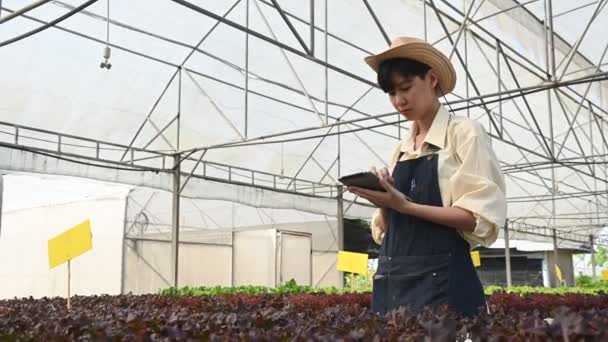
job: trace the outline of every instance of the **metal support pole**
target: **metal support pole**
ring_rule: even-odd
[[[536,128],[541,137],[542,142],[541,147],[545,147],[548,154],[551,154],[552,149],[549,146],[536,118],[531,106],[522,91],[521,97]],[[508,70],[511,75],[513,80],[518,88],[521,88],[520,81],[519,83],[517,75],[512,67],[510,62],[505,57],[505,64]],[[504,52],[502,49],[502,44],[496,46],[504,56]],[[501,130],[497,127],[495,127],[497,132]]]
[[[451,60],[453,53],[457,50],[457,46],[459,42],[461,36],[466,26],[466,24],[469,19],[470,14],[472,9],[474,6],[475,0],[472,0],[468,10],[466,13],[464,18],[459,29],[456,39],[452,42],[452,48],[450,53],[447,58]],[[466,2],[467,1],[463,2],[463,6],[466,7]],[[446,30],[446,34],[450,34],[447,32]],[[466,63],[464,63],[466,69]],[[451,37],[450,40],[451,42]]]
[[[314,56],[315,44],[315,12],[314,1],[316,0],[310,0],[310,53],[313,57]]]
[[[177,124],[176,149],[178,153],[180,149],[180,142],[181,122],[181,118],[182,86],[182,69],[183,68],[179,67],[178,90],[178,104],[177,119]]]
[[[604,145],[603,143],[602,148],[602,149],[604,157],[604,179],[608,179],[608,155],[607,157],[608,148],[605,143]],[[600,130],[602,132],[604,132],[604,121],[601,121]],[[605,193],[608,194],[608,182],[605,182]],[[606,196],[606,207],[608,207],[608,196]],[[600,90],[600,96],[602,93],[601,88]]]
[[[245,108],[244,109],[244,139],[247,140],[248,136],[248,105],[249,83],[249,33],[245,31],[245,85],[244,104]],[[250,0],[246,0],[246,28],[249,29],[249,4]]]
[[[3,196],[3,176],[4,175],[0,174],[0,238],[1,236],[1,224],[2,220]]]
[[[467,29],[465,29],[464,34],[464,44],[465,66],[467,69],[469,68],[468,63],[468,47],[467,38],[468,34],[467,33]],[[469,78],[465,78],[465,95],[468,99],[470,95]],[[470,118],[470,109],[471,108],[467,107],[467,118]],[[490,123],[489,124],[489,131],[491,134],[492,130],[492,127]],[[490,138],[490,143],[492,140],[490,136]]]
[[[235,239],[234,229],[232,229],[231,232],[231,265],[230,282],[232,287],[236,286],[235,281],[235,271],[234,273],[235,267],[235,256],[234,237]]]
[[[322,124],[327,124],[327,123],[318,111],[315,104],[307,90],[295,67],[291,61],[286,54],[285,49],[281,48],[280,51],[285,61],[289,67],[292,73],[309,103],[311,108],[319,117]],[[254,4],[268,31],[272,37],[276,42],[277,38],[272,27],[266,18],[260,7],[257,3],[257,1],[253,1]],[[276,0],[273,0],[273,2],[277,8],[278,4],[276,4]],[[280,9],[278,10],[282,13]]]
[[[433,0],[429,0],[431,6],[434,11],[441,26],[445,34],[447,35],[454,52],[455,52],[461,64],[461,65],[465,66],[464,60],[461,55],[458,51],[456,47],[456,42],[449,36],[449,32],[440,12],[437,8]],[[499,130],[498,126],[490,112],[490,111],[485,102],[486,101],[481,100],[481,105],[484,109],[496,131],[500,131]],[[480,91],[476,83],[472,78],[471,74],[465,67],[464,70],[467,77],[470,81],[477,96],[481,95]]]
[[[277,0],[271,0],[271,1],[273,5],[279,13],[279,14],[283,19],[294,36],[301,46],[304,51],[309,55],[312,55],[311,51],[308,47],[295,28],[287,16],[278,3]],[[276,42],[276,38],[274,38],[275,40]]]
[[[548,273],[552,273],[556,274],[556,270],[558,265],[558,250],[557,237],[556,228],[554,228],[552,229],[553,233],[553,237],[554,257],[554,266],[552,272],[551,271]],[[554,280],[558,281],[557,276],[553,278],[556,279]],[[560,286],[556,286],[554,287],[558,287]]]
[[[325,65],[324,70],[325,71],[324,76],[325,85],[324,93],[325,97],[324,99],[325,121],[325,125],[329,124],[328,118],[329,114],[328,103],[328,94],[329,90],[328,79],[328,24],[328,1],[330,0],[325,0],[324,3],[325,7],[324,16],[324,45],[325,43],[324,50],[324,61]]]
[[[174,159],[173,180],[172,218],[171,243],[171,276],[172,286],[177,288],[178,284],[179,246],[179,226],[180,204],[180,197],[179,193],[180,189],[180,155],[175,153]]]
[[[501,41],[497,39],[496,42],[497,47],[496,52],[496,59],[497,69],[496,71],[498,87],[498,93],[502,92],[502,87],[501,83],[502,81],[501,77],[500,60],[500,48],[498,48]],[[504,140],[504,129],[503,116],[502,95],[499,95],[499,119],[500,127],[499,136]],[[467,83],[467,91],[468,89],[468,81]],[[468,93],[467,96],[468,98]]]
[[[121,267],[120,290],[120,294],[126,294],[126,286],[125,282],[126,276],[126,265],[127,261],[125,257],[126,253],[128,233],[128,215],[129,211],[128,210],[131,199],[130,195],[132,194],[133,189],[128,192],[125,201],[124,212],[122,241],[121,254]],[[130,240],[128,241],[135,242]]]
[[[38,1],[33,3],[11,13],[5,17],[4,17],[0,20],[0,24],[3,24],[32,10],[51,1],[52,0],[40,0]],[[2,2],[1,0],[0,3],[0,7],[1,9]]]
[[[553,81],[557,81],[556,76],[555,52],[554,36],[553,17],[552,4],[552,0],[547,0],[547,8],[548,12],[546,16],[548,21],[549,29],[549,40],[548,38],[549,45],[548,45],[551,64],[551,73]]]
[[[185,0],[170,0],[199,13],[239,30],[249,32],[251,36],[253,36],[268,43],[276,46],[284,50],[318,64],[322,66],[326,66],[331,69],[350,78],[371,86],[378,87],[375,83],[369,80],[331,64],[323,62],[318,59],[287,44],[278,41],[253,30],[245,28],[244,26],[230,20],[224,18],[208,10],[193,4]],[[253,5],[257,4],[255,1]]]
[[[551,92],[549,89],[547,92],[548,114],[550,134],[550,147],[548,151],[553,162],[551,165],[552,187],[551,191],[552,205],[552,220],[553,236],[554,258],[554,270],[550,270],[549,273],[554,273],[557,271],[558,261],[558,249],[556,227],[556,222],[555,218],[556,214],[555,201],[556,189],[555,166],[556,157],[555,150],[555,138],[553,122],[552,107]],[[547,67],[547,72],[549,80],[556,81],[556,74],[554,50],[554,38],[552,14],[552,7],[551,0],[546,0],[545,9],[545,18],[549,25],[549,37],[545,39],[547,55],[546,54]]]
[[[600,0],[597,5],[591,17],[587,23],[585,28],[580,36],[577,40],[567,56],[560,62],[560,66],[565,59],[566,63],[563,68],[559,77],[555,74],[557,80],[561,80],[564,76],[568,68],[574,57],[578,52],[578,50],[590,27],[605,5],[604,0]],[[549,0],[549,6],[551,9],[551,0]],[[553,33],[551,37],[553,39]],[[551,24],[552,26],[552,19]]]
[[[341,176],[341,134],[338,134],[337,137],[337,178],[340,178]],[[340,133],[340,126],[338,126],[338,133]]]
[[[388,35],[384,29],[375,13],[367,0],[363,0],[363,2],[369,13],[380,31],[388,46],[389,45],[392,44]]]
[[[428,41],[427,21],[427,4],[425,0],[423,3],[424,27],[424,40],[427,41]]]
[[[344,227],[343,194],[343,188],[340,184],[337,187],[337,212],[338,246],[338,250],[343,252],[344,248]],[[344,288],[344,272],[338,271],[338,288]]]
[[[592,277],[594,282],[596,282],[597,281],[596,268],[595,254],[594,247],[594,239],[593,235],[591,235],[589,236],[590,242],[591,255],[592,273]]]
[[[511,287],[512,285],[511,263],[510,256],[509,232],[508,225],[508,219],[505,223],[504,228],[505,251],[506,276],[507,287]]]

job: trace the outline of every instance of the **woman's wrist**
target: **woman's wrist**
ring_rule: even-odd
[[[406,199],[403,199],[402,203],[400,203],[400,207],[396,209],[401,213],[407,215],[415,215],[415,213],[419,205]]]

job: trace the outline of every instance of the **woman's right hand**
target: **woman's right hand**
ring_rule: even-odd
[[[393,178],[386,167],[383,167],[379,169],[376,169],[376,167],[371,167],[369,172],[372,173],[378,177],[378,178],[387,180],[391,185],[394,185],[394,180]]]

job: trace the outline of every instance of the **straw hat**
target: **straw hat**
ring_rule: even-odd
[[[429,65],[438,77],[438,84],[443,94],[448,94],[454,89],[456,82],[456,73],[453,66],[448,58],[442,53],[424,40],[412,37],[397,37],[392,42],[389,48],[385,51],[379,54],[366,57],[365,61],[373,70],[377,72],[382,62],[389,59],[396,58],[408,58]]]

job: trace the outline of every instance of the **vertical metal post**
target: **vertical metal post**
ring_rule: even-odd
[[[547,94],[548,111],[547,113],[548,117],[550,133],[550,139],[551,143],[550,148],[551,159],[554,163],[556,161],[555,150],[555,140],[553,123],[552,106],[551,91],[550,89],[546,90]],[[552,171],[554,168],[554,164],[552,164]]]
[[[180,187],[180,154],[174,154],[173,182],[172,215],[171,245],[171,279],[173,288],[178,286],[179,244],[179,226],[180,204],[180,197],[179,193]]]
[[[338,152],[337,159],[337,178],[341,177],[341,133],[340,135],[341,129],[341,125],[338,125],[337,130],[338,128],[337,141],[337,154]],[[341,119],[338,119],[338,124],[340,120]]]
[[[554,257],[554,266],[552,271],[556,274],[556,266],[558,266],[558,250],[557,237],[556,228],[553,228],[553,237]],[[556,275],[556,277],[554,277],[554,280],[558,280]],[[555,286],[558,287],[560,286]]]
[[[500,40],[496,38],[496,57],[497,71],[497,75],[498,87],[497,87],[499,94],[499,108],[500,130],[499,135],[502,139],[503,138],[504,132],[503,115],[502,102],[502,94],[500,94],[502,90],[502,84],[501,86],[502,78],[501,80],[500,57],[500,50],[501,52],[500,44]]]
[[[182,70],[181,66],[177,68],[179,68],[178,89],[178,103],[177,124],[177,128],[176,149],[178,153],[180,149],[180,140],[181,110],[181,106],[182,84]]]
[[[551,191],[552,197],[552,219],[551,217],[553,233],[554,256],[554,268],[553,273],[556,272],[555,266],[558,266],[558,250],[555,215],[556,217],[555,197],[557,189],[556,185],[555,168],[555,163],[556,159],[555,152],[555,137],[554,133],[552,109],[551,91],[547,89],[548,117],[551,143],[550,147],[550,151],[552,163],[551,165],[552,187]],[[551,0],[545,0],[545,23],[549,22],[549,28],[548,32],[550,36],[545,40],[547,55],[546,53],[547,71],[549,80],[555,80],[555,70],[553,42],[553,33],[552,18]]]
[[[600,201],[599,192],[598,194],[597,174],[596,163],[593,163],[594,186],[595,196],[595,204],[596,218],[597,228],[601,227],[600,216],[600,210],[599,206]],[[594,120],[594,114],[592,109],[592,105],[591,101],[588,101],[589,110],[590,118],[590,131],[591,151],[591,155],[594,155],[593,132],[593,128],[592,123]],[[593,234],[591,234],[590,239],[592,254],[591,252],[592,270],[592,274],[594,282],[597,281],[595,259],[595,255],[593,249],[594,247]],[[599,148],[594,148],[598,154],[600,153]],[[602,145],[604,149],[606,144],[602,143]],[[601,85],[600,87],[600,93],[601,91]],[[606,193],[608,196],[608,191]],[[606,167],[606,164],[603,165]],[[596,161],[599,162],[599,160]]]
[[[467,35],[468,31],[467,26],[467,18],[465,18],[463,31],[464,37],[464,54],[465,68],[469,69],[468,68],[468,52]],[[465,95],[467,99],[470,97],[469,90],[469,79],[465,77]],[[466,7],[467,1],[465,0],[463,2],[463,12],[467,13],[467,9]],[[471,107],[467,106],[467,117],[470,118],[470,108]],[[491,122],[489,122],[490,127],[489,128],[489,132],[492,132],[491,126]],[[474,2],[474,0],[469,7],[472,9]],[[492,140],[490,136],[490,141]],[[456,49],[456,47],[453,48]]]
[[[71,260],[68,260],[67,265],[67,309],[70,310],[71,308]]]
[[[596,149],[594,145],[593,132],[594,112],[593,114],[592,107],[592,102],[588,100],[587,103],[589,107],[588,109],[589,119],[589,134],[590,146],[591,156],[595,155],[594,154],[594,149]],[[596,174],[595,165],[597,163],[593,163],[593,174],[596,185],[595,191],[597,192],[597,179],[595,178]]]
[[[231,266],[230,281],[231,287],[235,287],[235,281],[234,277],[235,273],[234,271],[235,267],[235,255],[234,238],[235,234],[234,233],[234,229],[231,229]]]
[[[244,137],[246,141],[248,138],[248,104],[249,82],[249,35],[248,30],[245,34],[245,79],[244,110]],[[246,28],[249,29],[249,6],[250,0],[246,0]]]
[[[310,0],[310,55],[314,57],[315,41],[315,15],[314,0]]]
[[[343,198],[343,187],[340,185],[338,185],[337,190],[337,225],[338,233],[337,231],[338,237],[338,250],[343,252],[344,248],[344,221]],[[340,271],[338,273],[339,278],[338,279],[338,287],[343,289],[344,285],[344,273]]]
[[[608,154],[607,156],[608,150],[606,144],[602,144],[602,153],[604,157],[604,179],[608,179]],[[605,182],[605,193],[607,194],[606,199],[606,206],[608,209],[608,182]],[[604,127],[604,120],[601,120],[601,125],[600,125],[602,132],[606,132],[605,128]],[[600,89],[600,94],[602,94],[601,87]]]
[[[125,204],[123,224],[122,244],[121,253],[121,270],[120,289],[120,294],[126,294],[126,286],[125,282],[126,272],[126,251],[127,245],[126,247],[127,242],[128,210],[130,195],[133,190],[130,190],[127,195],[125,200]]]
[[[426,41],[428,40],[427,27],[427,6],[426,1],[423,1],[423,7],[424,25],[424,40]]]
[[[2,217],[3,199],[3,174],[0,174],[0,238],[1,236],[1,227]]]
[[[596,268],[595,254],[594,247],[594,238],[592,234],[589,236],[590,242],[591,255],[592,273],[592,277],[594,282],[597,281]]]
[[[544,49],[545,65],[545,72],[548,78],[551,74],[550,59],[549,54],[550,56],[549,47],[549,38],[548,19],[548,15],[547,0],[543,0],[544,14],[544,20],[541,20],[541,24],[543,25],[543,30],[544,34],[543,39],[543,43],[545,50]]]
[[[507,287],[511,287],[512,285],[511,262],[510,257],[509,229],[508,228],[508,219],[505,223],[504,228],[505,251],[505,253],[506,275]]]
[[[328,84],[328,4],[329,0],[325,0],[325,8],[324,19],[325,23],[324,32],[324,51],[325,73],[325,112],[325,123],[328,124],[328,91],[329,93]]]
[[[556,82],[556,75],[555,52],[553,23],[552,0],[547,0],[547,9],[548,11],[547,16],[549,27],[549,53],[551,64],[551,71],[552,79]]]

